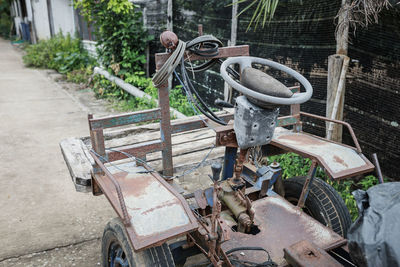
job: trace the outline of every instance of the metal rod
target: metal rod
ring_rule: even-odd
[[[96,154],[91,151],[89,151],[89,152],[95,161],[98,166],[102,169],[105,174],[111,181],[114,185],[116,189],[118,198],[121,208],[123,216],[123,221],[126,226],[130,226],[130,221],[126,206],[121,188],[119,184],[115,179],[114,177],[108,170],[97,156]]]
[[[378,177],[379,183],[384,183],[383,177],[380,166],[377,155],[378,154],[374,153],[372,155],[373,162],[375,166],[375,170]]]
[[[159,103],[159,107],[161,111],[160,129],[160,133],[161,139],[164,145],[162,152],[162,156],[163,174],[166,176],[173,176],[173,167],[172,148],[171,133],[172,135],[170,119],[169,100],[169,95],[168,84],[162,84],[158,89]]]
[[[346,122],[338,120],[330,119],[326,117],[320,116],[313,114],[308,113],[300,111],[300,114],[305,116],[318,119],[336,123],[341,124],[347,127],[352,137],[354,143],[356,147],[358,153],[362,153],[362,151],[357,139],[353,130],[350,124]]]
[[[311,185],[315,176],[316,171],[317,167],[317,161],[315,160],[313,160],[307,177],[304,184],[300,197],[298,202],[297,207],[302,208],[303,208],[306,200],[308,196],[310,188]]]

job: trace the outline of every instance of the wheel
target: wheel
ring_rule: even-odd
[[[167,244],[143,250],[135,253],[128,239],[128,235],[122,222],[119,218],[114,218],[105,227],[102,239],[102,266],[106,267],[170,267],[175,266],[170,250]]]
[[[310,190],[304,206],[303,211],[305,212],[318,221],[327,226],[340,235],[344,237],[347,237],[347,232],[352,222],[349,212],[343,200],[334,188],[319,178],[315,177],[312,184],[310,186]],[[284,180],[285,198],[294,205],[297,205],[306,177],[296,177]]]

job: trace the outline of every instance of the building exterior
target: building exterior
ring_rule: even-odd
[[[34,43],[42,39],[47,39],[60,32],[64,34],[70,33],[69,34],[73,35],[77,32],[75,9],[74,11],[72,0],[14,0],[11,7],[13,17],[14,15],[15,34],[27,41],[30,41]]]

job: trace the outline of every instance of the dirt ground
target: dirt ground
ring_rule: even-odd
[[[62,138],[88,136],[87,114],[91,113],[100,116],[116,113],[108,102],[96,99],[92,91],[84,86],[68,83],[62,80],[62,75],[50,70],[37,70],[24,67],[22,60],[22,53],[7,41],[0,39],[0,117],[2,124],[0,135],[0,201],[1,205],[0,226],[0,267],[15,266],[99,266],[101,239],[103,229],[107,222],[116,215],[104,196],[94,197],[90,194],[76,193],[58,145]],[[180,179],[181,185],[187,189],[195,185],[189,180]],[[202,183],[199,173],[207,170],[200,170],[193,175],[195,183]],[[193,258],[190,262],[198,262],[198,258]]]

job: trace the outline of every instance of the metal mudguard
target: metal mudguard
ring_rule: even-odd
[[[105,166],[120,186],[128,214],[130,224],[126,226],[127,233],[135,251],[160,244],[172,238],[197,229],[198,227],[197,221],[184,198],[167,182],[157,173],[150,171],[144,167],[140,166],[135,166],[131,163],[127,164],[119,164],[118,168],[110,166]],[[123,218],[122,210],[115,187],[108,176],[104,175],[96,174],[94,178],[104,194],[109,200],[116,212]]]
[[[274,134],[271,144],[284,150],[296,153],[308,158],[315,159],[321,167],[325,169],[327,174],[333,179],[340,179],[352,177],[361,174],[370,172],[374,169],[374,165],[361,153],[354,148],[346,145],[333,142],[323,138],[302,132],[294,132],[281,127],[277,127]]]

